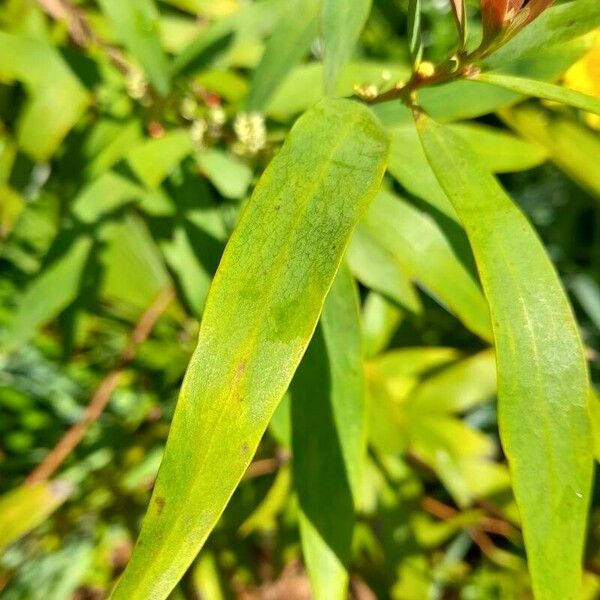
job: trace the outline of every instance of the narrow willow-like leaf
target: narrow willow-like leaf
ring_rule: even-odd
[[[32,485],[23,485],[12,490],[0,497],[0,550],[18,539],[39,525],[61,505],[71,493],[72,489],[70,484],[61,480],[57,480],[50,482],[42,482]]]
[[[185,378],[152,499],[133,556],[113,595],[116,600],[153,600],[166,598],[206,540],[251,460],[269,420],[289,384],[313,332],[326,295],[330,287],[354,227],[379,186],[384,171],[388,144],[383,130],[367,108],[348,100],[323,101],[298,120],[284,145],[261,178],[227,246],[209,293],[201,325],[198,345]]]
[[[320,0],[292,0],[291,5],[280,21],[274,33],[267,43],[264,54],[259,64],[253,73],[249,92],[246,104],[249,111],[261,111],[265,109],[269,100],[289,71],[294,68],[306,53],[317,35]]]
[[[600,99],[550,83],[502,74],[488,72],[486,73],[481,73],[476,76],[472,77],[472,81],[478,81],[495,85],[522,94],[544,99],[569,105],[591,113],[600,114]]]
[[[321,12],[321,31],[324,48],[324,82],[326,94],[332,94],[336,88],[341,71],[351,57],[352,51],[368,18],[371,7],[371,0],[323,0]]]
[[[65,252],[42,271],[38,277],[34,279],[28,287],[20,300],[16,311],[9,325],[7,335],[3,342],[4,349],[9,351],[14,349],[32,337],[40,327],[51,321],[75,299],[79,289],[82,273],[92,246],[92,239],[86,236],[81,236],[75,240]]]
[[[373,203],[361,223],[370,233],[399,263],[408,275],[459,318],[469,329],[484,339],[492,338],[488,306],[469,264],[473,262],[464,233],[457,224],[445,218],[438,222],[425,212],[419,210],[406,201],[387,192],[382,191]]]
[[[164,96],[170,91],[170,79],[169,64],[160,44],[158,11],[153,0],[129,0],[125,3],[121,0],[98,0],[103,11],[112,22],[123,44],[139,62],[142,66],[148,79],[159,93]]]
[[[421,61],[423,50],[423,45],[421,29],[421,0],[409,0],[407,18],[408,16],[408,35],[409,49],[413,64],[413,67],[417,67]]]
[[[589,387],[582,345],[572,312],[557,275],[540,242],[524,216],[481,164],[476,154],[455,134],[420,113],[417,123],[427,157],[462,221],[469,236],[491,312],[497,353],[499,418],[501,438],[512,472],[513,486],[521,514],[529,565],[535,597],[541,600],[562,600],[576,598],[581,582],[581,563],[592,470],[592,453],[586,405]]]
[[[350,557],[355,507],[358,501],[361,469],[366,447],[364,390],[366,385],[363,378],[358,299],[353,280],[347,268],[341,268],[325,303],[320,324],[292,383],[292,439],[294,479],[300,506],[300,527],[303,552],[315,600],[342,600],[348,597],[348,564]]]

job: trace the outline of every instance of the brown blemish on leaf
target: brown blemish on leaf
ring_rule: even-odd
[[[159,496],[155,499],[158,514],[160,515],[162,512],[166,503],[166,501],[163,497]]]

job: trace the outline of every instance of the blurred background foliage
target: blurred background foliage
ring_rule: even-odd
[[[323,95],[318,32],[300,31],[285,39],[307,9],[304,0],[39,0],[3,0],[0,4],[0,432],[0,596],[7,599],[104,599],[129,557],[159,464],[181,379],[193,348],[208,287],[244,202],[297,115]],[[348,253],[348,264],[360,285],[369,422],[369,451],[353,544],[351,594],[355,598],[488,600],[531,598],[518,517],[498,439],[494,401],[496,381],[493,352],[488,348],[479,292],[467,280],[473,261],[442,213],[433,209],[440,191],[427,166],[406,109],[393,102],[374,109],[392,135],[392,152],[385,189],[403,198],[399,214],[386,213],[381,201],[360,225]],[[423,106],[466,136],[534,223],[560,273],[577,313],[594,382],[600,381],[600,142],[597,118],[485,85],[462,82],[422,92]],[[291,473],[289,399],[284,398],[254,462],[206,546],[172,597],[177,598],[309,598],[310,594],[300,555],[297,501]],[[355,84],[385,85],[409,74],[406,0],[375,0],[351,63],[343,70],[337,93],[349,96]],[[600,32],[572,37],[522,57],[508,69],[600,96]],[[457,40],[448,0],[422,0],[425,58],[435,61],[452,52]],[[596,483],[586,557],[585,599],[600,598],[600,490]],[[45,475],[30,476],[70,427],[84,420],[83,440]],[[260,64],[266,44],[280,45],[280,64]],[[478,38],[478,2],[468,3],[471,38]],[[97,414],[85,410],[91,398],[96,400]],[[29,476],[34,485],[17,487]]]

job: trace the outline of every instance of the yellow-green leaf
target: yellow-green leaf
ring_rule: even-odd
[[[61,505],[71,493],[72,489],[70,484],[61,480],[48,481],[30,485],[23,485],[12,490],[0,497],[0,549],[14,542],[39,525]]]
[[[576,598],[581,584],[581,564],[592,473],[592,450],[586,406],[589,389],[586,364],[577,326],[567,299],[556,273],[539,240],[524,216],[480,162],[477,156],[457,135],[419,113],[417,122],[426,155],[465,227],[471,243],[491,312],[497,354],[499,418],[500,434],[512,473],[513,486],[521,514],[529,566],[535,597],[540,600],[563,600]]]
[[[481,73],[471,78],[472,80],[490,84],[516,92],[521,94],[540,98],[569,105],[591,113],[600,114],[600,99],[579,92],[546,82],[491,72],[487,73]]]
[[[380,125],[365,107],[348,100],[323,101],[299,119],[289,134],[286,143],[263,174],[227,246],[209,293],[201,325],[198,345],[185,378],[152,499],[133,556],[113,595],[114,599],[165,599],[205,542],[249,464],[269,420],[289,384],[313,332],[326,295],[333,280],[354,227],[378,189],[384,171],[388,144]]]

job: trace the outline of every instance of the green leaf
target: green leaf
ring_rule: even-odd
[[[71,128],[79,121],[90,101],[88,93],[67,65],[57,49],[43,42],[23,36],[19,36],[0,31],[0,81],[9,82],[16,80],[23,82],[31,97],[20,113],[17,126],[17,140],[20,147],[33,158],[44,162],[50,158]]]
[[[554,6],[547,10],[511,40],[484,60],[483,65],[489,69],[538,53],[540,49],[555,45],[558,50],[566,42],[578,38],[600,26],[600,4],[595,0],[576,0]]]
[[[320,63],[311,63],[301,65],[291,71],[274,94],[268,104],[266,110],[269,115],[279,119],[287,119],[311,107],[324,97],[322,82],[325,74],[324,66]],[[358,83],[381,82],[385,77],[395,81],[407,78],[410,74],[410,69],[403,64],[383,62],[353,61],[342,68],[333,94],[341,97],[353,95],[353,86]],[[400,105],[406,113],[406,120],[410,121],[410,112],[404,105]]]
[[[177,129],[166,132],[163,137],[156,139],[150,139],[137,146],[128,153],[128,161],[134,173],[144,184],[151,188],[157,188],[180,162],[193,151],[192,141],[188,131],[184,129]]]
[[[202,171],[216,188],[223,197],[234,199],[240,199],[244,197],[252,180],[253,173],[250,167],[233,156],[220,150],[214,149],[211,149],[198,153],[197,158],[198,163]]]
[[[320,0],[293,0],[287,11],[280,21],[274,33],[267,43],[263,57],[253,73],[246,105],[249,111],[263,111],[266,107],[269,100],[289,71],[296,66],[308,51],[317,34]]]
[[[403,307],[415,313],[422,313],[422,307],[417,293],[402,266],[395,256],[376,239],[365,226],[359,224],[357,227],[347,252],[346,259],[355,277],[364,285],[383,294]]]
[[[297,121],[283,147],[262,176],[228,244],[210,290],[201,324],[198,346],[188,368],[153,495],[134,554],[113,595],[114,599],[165,599],[205,542],[250,462],[270,418],[288,386],[317,323],[318,317],[355,225],[381,183],[387,152],[387,141],[381,127],[366,108],[349,100],[323,101]]]
[[[478,155],[488,170],[494,173],[507,173],[528,170],[540,165],[548,158],[548,151],[541,145],[532,141],[528,141],[514,135],[508,131],[475,123],[457,123],[448,127],[462,136]]]
[[[544,99],[569,105],[591,113],[600,114],[600,99],[572,90],[556,85],[540,81],[500,74],[496,73],[487,72],[481,73],[471,78],[474,81],[495,85],[522,94]]]
[[[59,480],[48,482],[42,482],[31,485],[22,485],[6,493],[0,497],[0,550],[14,542],[46,520],[68,497],[71,493],[72,489],[71,485],[65,481]]]
[[[32,337],[41,326],[46,324],[52,320],[70,304],[76,299],[79,290],[81,277],[92,246],[92,239],[87,236],[81,236],[74,240],[66,251],[43,269],[39,276],[32,281],[19,301],[17,309],[9,326],[3,345],[6,351],[12,350]]]
[[[348,564],[350,559],[355,507],[358,501],[362,466],[366,449],[364,386],[357,293],[351,275],[345,268],[341,268],[324,305],[321,321],[294,378],[291,388],[292,404],[292,439],[294,480],[300,503],[300,528],[303,552],[315,600],[344,599],[348,596]]]
[[[597,134],[575,121],[558,114],[528,104],[500,111],[499,115],[508,125],[525,138],[544,146],[553,162],[579,185],[591,193],[595,198],[600,199],[600,171],[597,167],[597,158],[600,154],[600,140]]]
[[[255,42],[272,33],[280,18],[290,7],[290,0],[262,0],[261,2],[245,4],[238,10],[231,15],[215,22],[203,29],[198,36],[183,49],[173,60],[173,74],[181,74],[198,71],[213,59],[216,54],[226,54],[226,51],[233,52],[237,46]],[[227,55],[219,60],[227,63]]]
[[[407,18],[408,16],[408,35],[409,49],[412,60],[413,66],[415,69],[421,61],[423,50],[423,43],[421,29],[421,0],[409,0]]]
[[[418,210],[406,201],[387,192],[380,192],[361,223],[380,244],[388,250],[402,266],[405,272],[439,302],[458,317],[472,331],[484,339],[491,339],[491,326],[487,304],[474,275],[467,266],[473,260],[462,240],[464,234],[457,225],[446,219],[438,222],[425,212]]]
[[[104,273],[100,291],[105,300],[134,309],[135,315],[149,306],[156,296],[170,284],[170,279],[158,249],[143,221],[135,215],[127,215],[123,220],[110,223],[101,230],[105,246],[101,257]]]
[[[404,315],[401,309],[381,295],[375,292],[369,292],[367,295],[363,305],[362,320],[362,336],[364,352],[365,356],[370,357],[375,355],[387,348],[402,320]]]
[[[336,88],[342,69],[350,59],[353,50],[371,10],[371,0],[323,0],[321,12],[321,32],[324,49],[324,76],[325,90],[326,94],[332,94]]]
[[[417,123],[427,157],[467,230],[492,315],[498,370],[499,423],[502,442],[512,472],[513,486],[521,514],[535,598],[563,600],[576,597],[581,581],[581,563],[592,470],[590,431],[586,410],[588,393],[587,368],[575,320],[557,275],[540,242],[523,215],[461,138],[419,113]]]
[[[159,16],[158,11],[153,0],[129,0],[125,2],[118,0],[97,0],[103,11],[112,22],[123,44],[139,62],[143,68],[149,80],[161,96],[166,96],[170,89],[170,68],[168,60],[161,47],[159,35]]]

